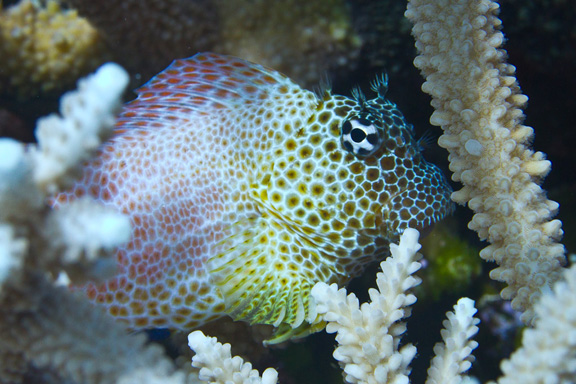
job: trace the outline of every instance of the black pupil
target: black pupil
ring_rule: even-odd
[[[366,137],[367,136],[365,131],[361,129],[357,128],[353,128],[351,132],[351,137],[354,142],[359,143],[363,141]]]

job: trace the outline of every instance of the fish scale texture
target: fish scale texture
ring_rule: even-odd
[[[353,99],[325,92],[321,97],[306,91],[278,72],[237,58],[207,53],[176,61],[139,90],[137,99],[126,105],[118,121],[115,137],[102,148],[99,157],[86,166],[83,178],[72,190],[56,197],[55,205],[89,194],[131,216],[134,234],[130,243],[118,251],[118,276],[102,284],[88,284],[85,288],[88,297],[136,329],[159,327],[189,329],[225,315],[253,323],[300,326],[306,317],[310,288],[318,281],[343,284],[361,272],[369,262],[387,257],[388,245],[407,226],[423,229],[450,212],[450,188],[438,168],[424,160],[412,130],[394,104],[384,98],[386,84],[374,85],[379,96],[369,101],[359,94]],[[379,134],[375,150],[363,158],[347,150],[342,141],[342,124],[356,118],[373,124]]]

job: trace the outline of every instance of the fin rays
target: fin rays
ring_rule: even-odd
[[[267,212],[261,216],[244,220],[236,224],[239,229],[237,233],[219,243],[219,253],[209,260],[208,268],[213,281],[219,288],[224,298],[228,314],[236,320],[243,320],[253,323],[271,324],[277,327],[284,323],[293,328],[301,325],[306,320],[309,292],[315,281],[323,281],[329,278],[324,273],[335,268],[335,256],[317,252],[325,246],[311,242],[314,237],[299,232],[276,216]],[[313,271],[294,261],[297,255],[301,258],[309,258],[314,266]],[[283,236],[289,237],[288,242],[297,248],[288,248],[282,253],[280,244]]]
[[[126,105],[121,115],[124,129],[129,126],[144,127],[160,126],[173,123],[174,119],[189,118],[194,115],[203,115],[222,108],[230,108],[262,101],[268,96],[270,88],[283,85],[294,85],[291,80],[277,71],[235,57],[210,53],[199,53],[189,58],[177,60],[137,90],[138,97]],[[156,115],[150,116],[149,110],[154,110]]]

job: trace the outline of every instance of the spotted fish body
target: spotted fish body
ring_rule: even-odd
[[[442,218],[450,208],[450,188],[439,169],[424,160],[412,130],[394,104],[385,99],[386,81],[381,78],[373,84],[378,97],[369,101],[358,91],[353,99],[325,92],[320,96],[302,89],[279,72],[229,56],[206,53],[176,61],[138,91],[138,98],[126,105],[119,118],[114,138],[103,147],[98,157],[86,166],[83,177],[72,190],[57,197],[55,205],[87,194],[130,215],[134,232],[130,243],[118,251],[118,275],[103,284],[87,284],[87,296],[135,329],[162,327],[189,329],[226,315],[251,322],[297,327],[305,320],[310,289],[317,281],[342,284],[360,273],[369,262],[386,257],[388,245],[405,227],[423,228]]]

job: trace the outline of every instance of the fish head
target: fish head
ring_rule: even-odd
[[[269,207],[299,238],[299,244],[310,244],[310,252],[317,252],[323,255],[320,259],[329,264],[335,273],[328,276],[328,281],[341,283],[361,273],[368,263],[386,257],[390,242],[395,241],[405,228],[411,227],[422,230],[440,220],[452,210],[453,204],[450,199],[451,187],[439,168],[424,159],[421,145],[415,136],[413,126],[408,124],[396,105],[386,98],[387,78],[379,77],[371,86],[377,96],[369,101],[360,90],[354,90],[352,97],[334,95],[327,91],[320,97],[314,111],[300,129],[294,131],[274,153],[270,160],[271,166],[264,177]]]

